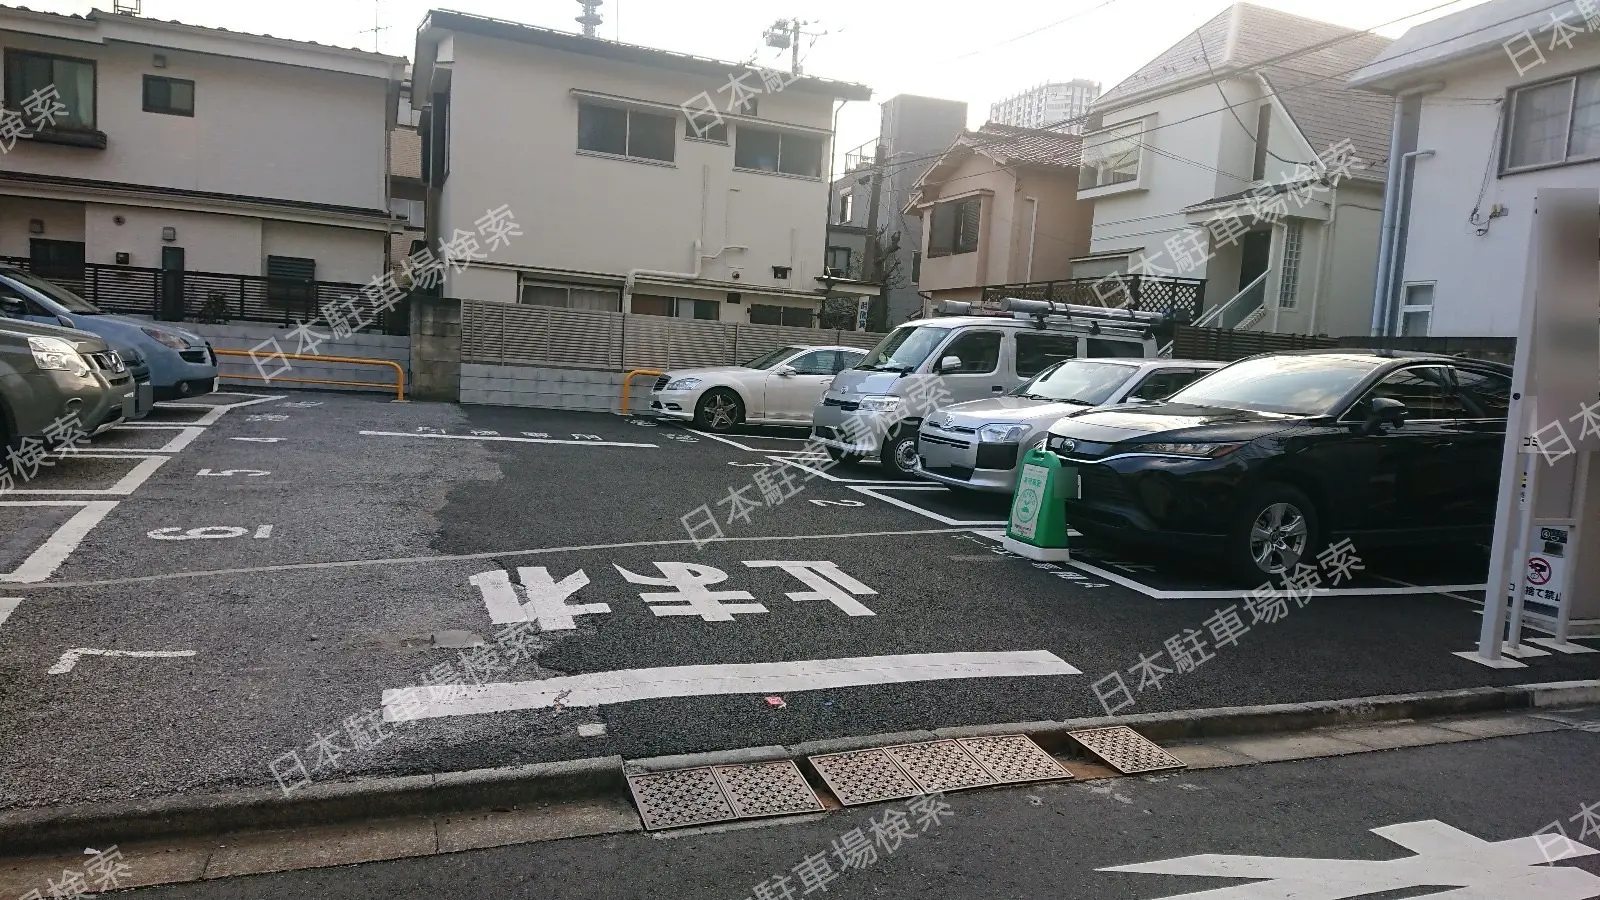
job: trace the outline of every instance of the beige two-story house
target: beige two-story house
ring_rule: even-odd
[[[1092,205],[1077,198],[1081,139],[1075,134],[989,123],[978,130],[964,132],[919,179],[906,212],[920,217],[923,242],[919,286],[928,302],[981,300],[985,286],[1054,281],[1071,277],[1071,260],[1089,251]]]
[[[829,283],[825,265],[834,114],[839,101],[869,99],[866,87],[776,72],[477,16],[433,10],[419,29],[411,101],[422,111],[430,247],[463,233],[483,235],[479,222],[493,209],[514,218],[519,232],[459,249],[473,261],[453,268],[442,290],[453,298],[775,325],[813,326]]]
[[[3,59],[5,124],[0,130],[0,257],[24,260],[42,274],[81,283],[86,268],[111,267],[133,283],[138,270],[188,271],[360,283],[386,271],[389,241],[388,140],[405,59],[367,52],[107,12],[70,16],[0,6],[0,55]]]

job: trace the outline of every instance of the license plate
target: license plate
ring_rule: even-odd
[[[210,391],[214,393],[218,391],[219,389],[220,378],[214,377],[211,381]]]
[[[137,417],[138,411],[137,391],[131,391],[123,395],[122,402],[122,411],[124,419],[132,419]]]

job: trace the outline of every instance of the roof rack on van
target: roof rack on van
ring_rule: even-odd
[[[1104,333],[1147,338],[1153,335],[1155,327],[1167,319],[1159,313],[1053,302],[1020,298],[1001,298],[1000,307],[1003,317],[1032,322],[1036,328],[1081,331],[1096,335]],[[946,300],[939,311],[939,315],[983,315],[1000,316],[971,302]]]

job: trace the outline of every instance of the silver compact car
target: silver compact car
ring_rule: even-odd
[[[1222,362],[1161,359],[1072,359],[1057,363],[1006,395],[950,405],[923,420],[918,433],[918,476],[956,488],[1008,494],[1014,489],[1022,450],[1042,442],[1054,422],[1092,410],[1120,403],[1161,400],[1205,374],[1223,366]]]

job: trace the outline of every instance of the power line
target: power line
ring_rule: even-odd
[[[946,62],[964,59],[983,54],[1004,46],[1056,27],[1113,4],[1120,0],[1104,0],[1095,6],[1085,9],[1064,18],[1001,41],[993,45],[956,56],[937,62]]]

